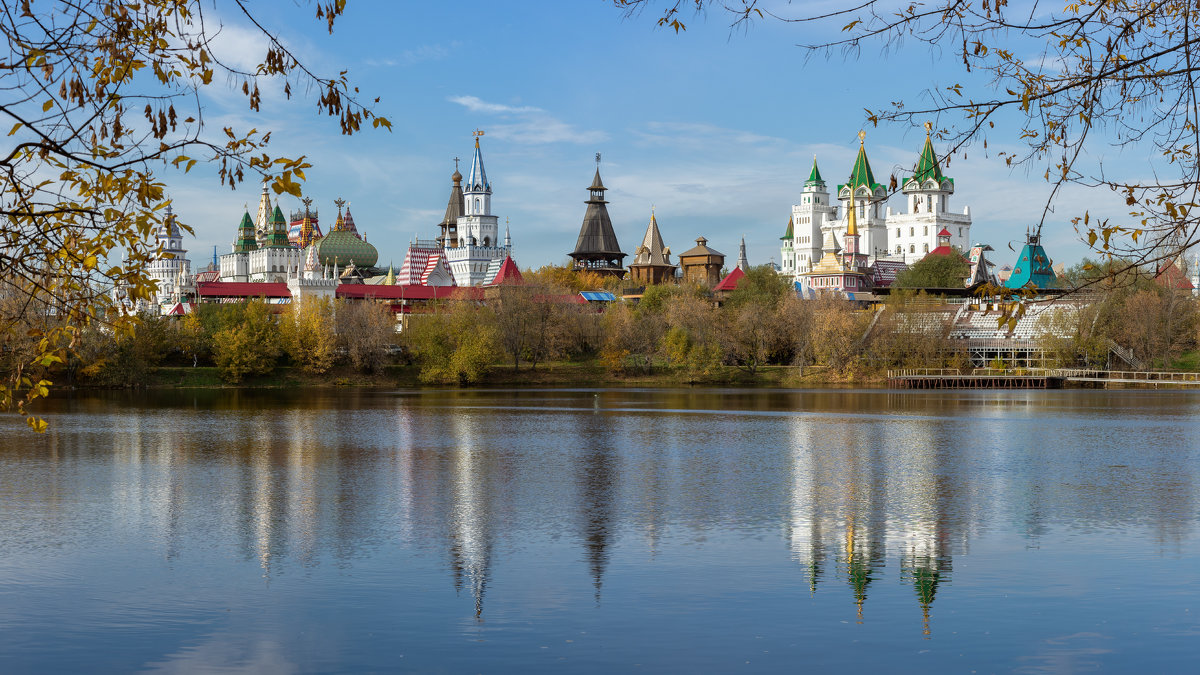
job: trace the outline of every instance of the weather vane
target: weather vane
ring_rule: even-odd
[[[600,164],[601,162],[601,153],[597,152],[595,155],[595,161],[597,165],[597,168]]]
[[[472,134],[476,139],[485,135],[484,131],[477,128]]]
[[[925,128],[927,132],[927,136],[931,131],[932,127],[932,123],[928,121],[927,120],[924,124],[924,128]]]

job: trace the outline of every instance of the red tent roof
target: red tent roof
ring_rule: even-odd
[[[944,226],[940,232],[938,232],[937,236],[942,237],[950,237],[952,236],[950,232]]]
[[[731,291],[736,290],[739,280],[743,278],[745,274],[740,267],[735,267],[725,278],[720,281],[714,289],[716,291]]]
[[[1172,261],[1155,276],[1155,281],[1167,288],[1172,288],[1180,290],[1193,290],[1194,286],[1188,278],[1173,261]]]
[[[496,275],[487,285],[493,286],[505,283],[511,283],[518,284],[523,283],[523,278],[516,264],[512,261],[511,257],[506,256]]]

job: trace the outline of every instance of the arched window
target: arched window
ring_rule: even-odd
[[[490,238],[485,236],[483,240],[483,245],[486,247],[491,245],[490,242]]]
[[[902,236],[901,233],[901,229],[899,228],[897,228],[896,233],[896,237],[898,238]]]
[[[915,245],[910,245],[910,253],[915,253]]]
[[[930,252],[929,251],[929,247],[928,243],[927,243],[923,245],[923,251],[926,253]]]
[[[902,246],[897,245],[896,248],[896,254],[902,254]]]
[[[477,198],[476,197],[475,204],[475,209],[477,213],[480,212],[481,206],[481,200]]]
[[[923,235],[926,236],[928,235],[928,230],[929,230],[928,226],[924,226],[923,229]]]
[[[915,236],[915,229],[914,227],[910,227],[910,237],[913,236]]]

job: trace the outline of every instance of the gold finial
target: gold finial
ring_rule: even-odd
[[[865,141],[865,131],[861,130],[858,132],[858,136],[860,140],[860,144],[864,143]]]
[[[472,134],[475,138],[475,147],[479,149],[479,138],[485,135],[484,131],[477,128]]]
[[[924,128],[926,129],[927,135],[928,136],[930,135],[932,127],[932,123],[928,121],[927,120],[924,124]]]
[[[339,218],[341,215],[343,206],[347,203],[345,200],[339,197],[338,199],[335,199],[334,204],[338,207],[339,213]]]

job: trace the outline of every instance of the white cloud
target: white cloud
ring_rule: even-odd
[[[581,130],[553,116],[543,109],[531,106],[514,106],[484,101],[476,96],[449,96],[448,101],[461,105],[471,112],[493,115],[511,122],[491,124],[488,133],[498,139],[526,145],[534,145],[564,142],[568,143],[593,144],[607,140],[608,136],[605,132],[596,130]]]
[[[366,65],[374,67],[407,67],[422,63],[442,60],[448,57],[452,48],[457,47],[459,43],[455,42],[448,48],[439,44],[431,45],[423,45],[413,48],[404,50],[394,57],[376,59],[370,58],[363,61]]]

